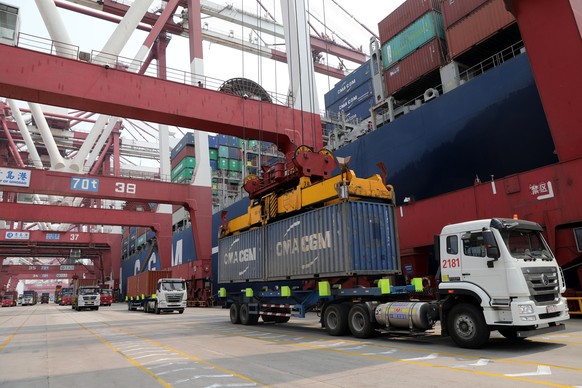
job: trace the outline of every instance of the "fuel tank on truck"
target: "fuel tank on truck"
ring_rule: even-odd
[[[393,209],[393,205],[367,202],[346,202],[320,208],[235,235],[219,239],[218,260],[218,282],[223,283],[321,278],[345,276],[393,274],[401,271],[400,267]]]

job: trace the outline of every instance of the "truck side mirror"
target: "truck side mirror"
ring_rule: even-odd
[[[492,232],[487,230],[483,232],[483,241],[485,245],[487,257],[494,259],[493,261],[494,261],[498,260],[500,256],[500,252],[494,236]]]

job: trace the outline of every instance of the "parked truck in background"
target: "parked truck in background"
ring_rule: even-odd
[[[45,303],[48,304],[50,300],[50,294],[47,292],[41,294],[40,303],[43,304]]]
[[[186,283],[184,279],[176,278],[172,278],[172,271],[146,271],[128,278],[127,285],[126,301],[128,305],[128,310],[134,311],[141,308],[145,312],[150,312],[158,314],[162,312],[170,312],[177,311],[182,315],[187,305],[187,294]]]
[[[392,187],[384,186],[385,192],[363,181],[352,180],[354,173],[343,166],[341,179],[330,178],[335,194],[324,180],[315,184],[303,184],[286,192],[274,192],[251,201],[248,213],[223,224],[219,241],[218,280],[224,285],[218,293],[230,308],[230,319],[233,324],[254,325],[261,317],[264,322],[285,323],[292,317],[305,317],[306,313],[316,311],[321,315],[321,325],[332,336],[351,334],[358,338],[369,338],[381,332],[420,335],[434,333],[435,325],[440,320],[441,335],[450,336],[457,345],[464,348],[484,347],[495,329],[508,339],[523,338],[565,329],[562,322],[569,319],[567,304],[561,294],[565,291],[565,282],[560,268],[542,235],[543,228],[536,223],[518,219],[492,218],[445,226],[435,240],[435,254],[439,260],[438,286],[431,295],[425,294],[423,279],[413,279],[410,285],[402,284],[402,272],[392,197]],[[320,206],[303,208],[289,216],[278,217],[261,225],[248,220],[268,220],[272,209],[283,209],[289,198],[300,196],[304,203],[307,199]],[[304,287],[292,288],[284,284],[290,280],[301,280]],[[318,195],[325,196],[325,200],[316,201]]]
[[[100,305],[103,306],[111,306],[113,299],[113,290],[108,288],[101,288],[100,291]]]
[[[71,284],[73,289],[72,296],[72,309],[78,311],[85,309],[98,310],[100,305],[100,290],[96,279],[81,279],[77,278],[72,280]]]
[[[27,290],[23,292],[22,305],[23,306],[29,305],[33,305],[37,304],[37,300],[38,296],[36,291],[32,290]]]
[[[18,291],[5,291],[3,295],[2,296],[2,307],[8,307],[17,306],[18,295]]]
[[[72,303],[73,287],[65,287],[61,288],[61,300],[59,304],[64,306],[68,305],[72,305]]]

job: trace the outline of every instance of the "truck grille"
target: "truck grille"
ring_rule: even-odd
[[[559,294],[559,286],[557,269],[554,267],[535,267],[533,268],[522,268],[522,271],[531,294],[531,299],[538,305],[545,305],[554,303],[558,300]]]
[[[84,295],[83,300],[88,301],[92,301],[96,300],[97,297],[95,296],[85,296]]]
[[[166,298],[168,303],[180,303],[182,300],[182,295],[180,294],[174,295],[168,294]]]

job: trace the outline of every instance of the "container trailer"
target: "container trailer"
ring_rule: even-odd
[[[234,292],[221,287],[219,295],[230,309],[230,319],[233,324],[254,325],[261,317],[264,322],[285,323],[292,317],[303,318],[309,311],[320,314],[322,327],[331,335],[351,334],[358,338],[368,338],[382,332],[416,335],[434,333],[436,323],[440,321],[442,336],[450,336],[457,345],[464,348],[480,348],[486,345],[493,329],[510,339],[527,337],[562,330],[569,316],[566,300],[562,296],[565,286],[563,274],[542,235],[543,228],[534,222],[505,218],[492,218],[447,225],[435,239],[435,255],[441,265],[436,276],[438,287],[430,294],[425,292],[425,279],[415,277],[409,285],[403,285],[393,190],[390,185],[377,186],[378,175],[362,180],[347,168],[348,159],[341,159],[341,178],[331,177],[311,186],[305,182],[292,189],[269,192],[251,202],[248,213],[227,222],[224,213],[218,246],[218,281]],[[285,205],[288,197],[302,197],[301,205],[292,214],[280,212],[274,217],[262,216],[260,225],[252,221],[254,212],[274,214],[271,209]],[[292,280],[303,280],[303,288],[292,288],[283,284]],[[334,181],[335,197],[322,188]],[[266,289],[266,285],[281,282],[275,289]]]
[[[147,313],[148,312],[159,314],[162,312],[170,312],[177,311],[182,315],[187,305],[187,292],[185,280],[180,278],[172,278],[172,272],[168,270],[162,270],[160,271],[145,271],[133,276],[129,277],[127,281],[127,288],[126,301],[128,305],[128,310],[133,311],[140,309]]]
[[[79,311],[84,309],[99,310],[100,298],[99,287],[96,279],[83,279],[77,278],[72,280],[72,309]]]

